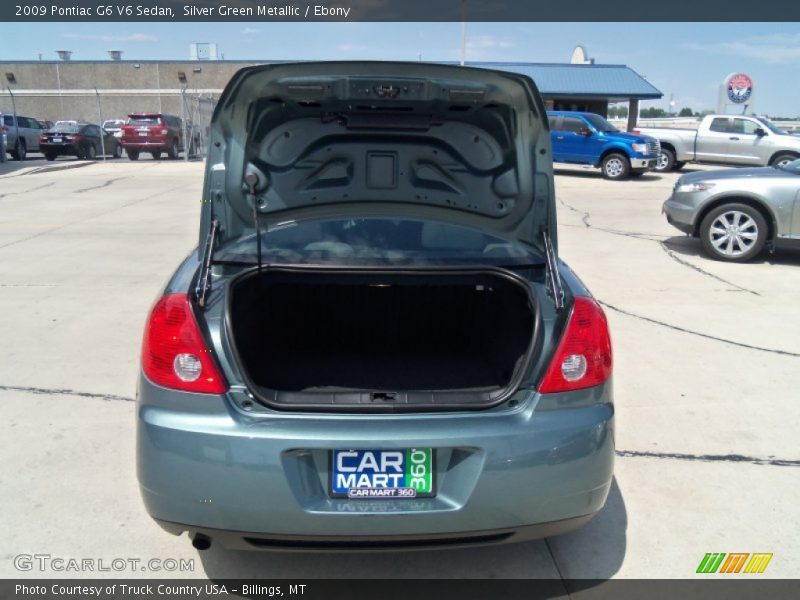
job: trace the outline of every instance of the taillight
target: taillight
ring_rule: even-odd
[[[4,125],[2,129],[3,134],[7,134],[9,130],[8,126],[6,126]]]
[[[637,128],[635,128],[630,132],[636,135],[638,135],[640,134],[640,130]]]
[[[549,367],[539,387],[540,393],[550,393],[571,391],[595,386],[604,382],[610,377],[612,370],[612,355],[611,344],[607,321],[603,310],[595,300],[585,297],[576,297],[566,330],[560,342]]]
[[[40,142],[45,142],[47,141],[47,137],[44,135],[40,135],[39,138]]]
[[[145,374],[155,384],[168,388],[191,392],[219,394],[227,391],[227,384],[215,364],[202,336],[187,295],[182,293],[168,295],[161,298],[152,309],[145,328],[142,351],[142,367]]]

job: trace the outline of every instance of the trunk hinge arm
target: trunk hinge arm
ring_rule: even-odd
[[[554,248],[547,229],[543,229],[542,232],[545,255],[547,283],[548,290],[553,298],[556,310],[562,310],[565,305],[565,299],[561,279],[558,271],[557,260]]]
[[[262,249],[260,227],[258,215],[258,203],[256,195],[259,179],[258,174],[252,171],[248,171],[245,175],[245,183],[248,189],[248,198],[253,207],[253,217],[256,240],[258,270],[261,271],[262,267]]]
[[[219,227],[219,220],[212,218],[211,224],[203,254],[202,266],[195,292],[198,304],[201,308],[205,308],[207,296],[211,289],[211,273],[213,261],[214,248]]]

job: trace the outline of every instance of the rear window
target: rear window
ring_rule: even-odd
[[[14,125],[13,116],[11,115],[4,115],[3,118],[4,125],[8,126],[12,126]]]
[[[130,117],[127,123],[128,125],[141,126],[156,126],[161,124],[161,119],[155,116],[151,117],[139,116],[141,117]]]
[[[564,117],[558,129],[561,131],[570,132],[579,132],[584,129],[588,129],[586,125],[582,120],[572,117]]]
[[[714,118],[709,128],[711,131],[727,133],[729,125],[729,119],[725,118]]]
[[[501,264],[505,265],[540,264],[540,259],[527,251],[523,246],[471,229],[440,222],[370,218],[360,219],[293,221],[274,225],[262,233],[262,262],[276,264],[321,264],[330,263],[351,265]],[[229,243],[215,253],[215,260],[226,261],[257,262],[255,234]]]
[[[63,133],[79,133],[82,126],[78,124],[66,123],[61,123],[55,125],[50,131],[54,132]]]

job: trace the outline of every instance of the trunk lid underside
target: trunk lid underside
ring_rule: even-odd
[[[555,244],[549,136],[539,95],[530,79],[512,73],[433,64],[360,62],[356,63],[304,63],[251,67],[237,73],[222,95],[212,119],[201,228],[201,247],[213,219],[220,221],[219,245],[254,234],[255,230],[294,220],[357,217],[417,218],[471,227],[542,252],[542,229],[548,229]]]

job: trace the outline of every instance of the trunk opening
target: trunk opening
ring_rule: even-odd
[[[448,408],[483,408],[501,402],[516,389],[528,368],[539,322],[527,282],[503,270],[415,272],[343,271],[271,268],[265,271],[248,273],[231,284],[228,316],[232,343],[251,390],[270,405],[281,407],[339,410],[357,407],[363,410],[416,410]]]

